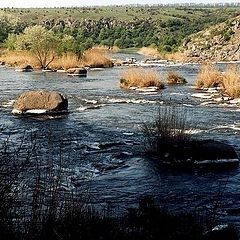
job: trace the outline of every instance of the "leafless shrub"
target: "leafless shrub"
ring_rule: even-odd
[[[146,142],[149,150],[155,153],[159,154],[163,154],[170,150],[174,146],[179,146],[177,147],[183,146],[190,141],[190,135],[187,133],[189,129],[190,125],[187,119],[186,110],[182,109],[178,109],[174,107],[168,107],[164,108],[160,108],[156,116],[152,122],[143,123],[142,130],[145,136]]]

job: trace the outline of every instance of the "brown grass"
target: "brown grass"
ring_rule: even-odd
[[[186,79],[175,72],[171,71],[169,72],[168,72],[166,81],[167,81],[168,84],[183,84],[187,83]]]
[[[132,87],[147,87],[154,86],[160,88],[160,89],[165,87],[164,86],[158,73],[154,70],[146,70],[142,68],[131,68],[124,72],[120,81],[120,85],[122,88],[126,88],[128,89]]]
[[[64,53],[64,54],[60,56],[56,56],[49,66],[50,68],[55,69],[62,69],[66,70],[70,68],[81,67],[85,66],[94,67],[101,67],[103,68],[112,67],[113,65],[112,61],[107,57],[104,50],[98,49],[91,49],[84,52],[82,59],[79,60],[76,54],[72,53]],[[32,53],[28,51],[7,51],[0,57],[0,61],[4,61],[7,65],[14,67],[19,67],[25,65],[30,65],[34,68],[40,68],[40,64],[39,63]]]
[[[232,98],[239,98],[240,96],[240,73],[239,69],[235,66],[230,66],[226,71],[223,77],[223,87],[226,93]]]
[[[88,66],[94,68],[99,68],[97,67],[104,68],[113,67],[113,63],[112,62],[106,55],[103,50],[97,49],[90,49],[86,51],[85,51],[83,55],[82,62],[82,63],[84,66]]]
[[[22,66],[26,65],[30,65],[34,68],[40,68],[39,62],[37,60],[32,53],[31,53],[27,51],[7,51],[0,57],[0,61],[3,61],[8,65],[12,67]]]
[[[216,87],[222,84],[223,78],[223,76],[221,72],[214,66],[210,64],[204,64],[206,65],[202,65],[199,74],[197,75],[196,84],[195,82],[196,87],[200,89],[203,88]]]
[[[50,65],[50,68],[55,69],[62,69],[66,70],[72,68],[83,67],[83,63],[79,60],[76,54],[70,52],[68,53],[64,53],[63,55],[56,58],[54,60]]]

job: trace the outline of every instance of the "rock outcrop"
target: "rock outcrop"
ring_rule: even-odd
[[[230,19],[225,22],[211,27],[206,30],[201,31],[195,34],[189,36],[184,42],[182,51],[185,55],[186,61],[191,62],[217,61],[240,61],[240,45],[239,41],[240,37],[240,15],[237,18]]]
[[[61,94],[56,92],[44,91],[29,91],[20,95],[20,96],[15,102],[13,108],[12,113],[16,115],[48,115],[63,114],[68,113],[68,101],[66,97]]]

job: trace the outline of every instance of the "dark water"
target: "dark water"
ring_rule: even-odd
[[[51,131],[53,142],[66,144],[64,155],[68,156],[65,160],[65,181],[63,178],[63,185],[70,190],[82,185],[82,181],[88,182],[93,201],[97,203],[111,202],[116,206],[126,208],[133,205],[144,195],[152,195],[157,202],[172,210],[186,210],[198,208],[213,208],[218,205],[217,211],[223,220],[240,224],[240,211],[229,214],[228,210],[240,210],[240,169],[217,173],[196,172],[184,173],[173,171],[156,169],[152,163],[141,154],[144,147],[143,140],[140,128],[143,121],[151,120],[159,106],[167,106],[172,105],[186,108],[192,124],[196,128],[194,133],[195,137],[210,138],[223,141],[232,144],[240,154],[240,131],[239,108],[222,106],[216,104],[210,105],[201,105],[202,101],[194,99],[190,96],[195,92],[193,86],[199,65],[170,65],[153,67],[164,76],[167,71],[175,70],[187,79],[188,84],[181,86],[168,86],[165,90],[153,95],[145,95],[120,89],[118,83],[122,72],[127,67],[116,67],[112,69],[98,70],[90,70],[87,78],[70,78],[63,73],[44,73],[36,71],[31,73],[21,73],[5,67],[0,67],[0,125],[4,126],[0,134],[0,139],[5,139],[10,135],[13,141],[21,137],[24,132],[30,133],[35,132],[43,136],[43,140]],[[12,101],[21,93],[28,90],[38,90],[41,89],[52,90],[62,92],[68,97],[70,114],[62,119],[39,119],[15,117],[11,115]],[[116,57],[124,58],[128,56],[123,54]],[[139,60],[143,56],[135,55]]]

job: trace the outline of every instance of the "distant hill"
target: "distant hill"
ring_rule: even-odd
[[[238,5],[216,6],[201,6],[197,5],[177,6],[144,6],[138,5],[136,6],[125,6],[70,8],[64,8],[18,9],[10,8],[0,9],[0,44],[5,42],[10,34],[20,34],[27,26],[41,25],[53,31],[62,40],[66,34],[74,38],[76,45],[81,46],[81,49],[88,48],[95,45],[104,45],[109,47],[116,46],[120,48],[138,48],[151,46],[157,48],[160,52],[165,53],[177,51],[179,47],[188,36],[203,30],[211,26],[225,21],[231,18],[238,16],[240,12],[240,8]],[[185,47],[186,50],[191,50],[190,41]],[[11,44],[11,38],[8,42]]]
[[[184,42],[182,51],[183,51],[185,56],[190,60],[195,61],[205,61],[209,60],[214,61],[221,61],[240,60],[240,16],[233,18],[229,19],[224,22],[210,27],[206,29],[195,34],[189,36]]]

